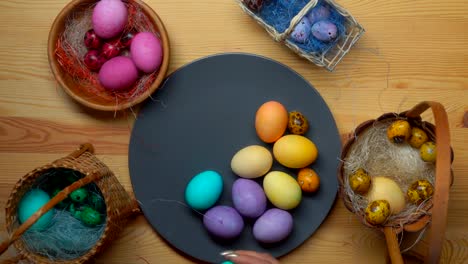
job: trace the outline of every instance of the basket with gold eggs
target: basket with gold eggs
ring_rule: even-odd
[[[448,206],[449,190],[453,180],[451,165],[453,154],[450,143],[447,115],[443,106],[436,102],[421,102],[409,110],[401,113],[387,113],[374,120],[366,121],[358,126],[344,145],[339,172],[340,194],[347,209],[354,213],[364,225],[381,230],[385,234],[389,256],[393,263],[403,263],[402,252],[408,251],[408,255],[422,259],[429,263],[438,263],[444,239]],[[400,247],[399,238],[403,233],[418,234],[415,244],[423,238],[429,239],[424,248],[417,252]],[[433,111],[435,125],[422,120],[421,114],[429,108]]]
[[[132,214],[140,212],[138,204],[125,190],[111,170],[94,155],[94,147],[90,144],[83,144],[78,149],[67,156],[33,170],[20,178],[12,190],[6,205],[6,227],[9,234],[8,238],[0,244],[0,254],[4,253],[13,244],[18,254],[16,261],[24,260],[33,263],[83,263],[89,260],[112,242],[124,227]]]
[[[282,43],[300,56],[308,60],[318,66],[323,67],[329,71],[333,71],[338,64],[360,38],[364,34],[365,30],[347,10],[332,0],[236,0],[242,9],[265,29],[275,41]]]

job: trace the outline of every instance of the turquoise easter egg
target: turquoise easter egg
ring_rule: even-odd
[[[187,185],[185,192],[185,199],[187,203],[192,209],[199,210],[205,210],[210,208],[216,203],[220,196],[222,192],[223,187],[223,183],[222,176],[218,173],[214,171],[208,170],[200,173],[193,177]]]
[[[39,189],[33,189],[24,195],[21,200],[18,206],[18,214],[19,222],[23,223],[38,210],[47,203],[50,199],[49,195],[46,192]],[[43,230],[47,228],[50,224],[55,212],[54,209],[51,209],[36,221],[30,228],[32,230]]]

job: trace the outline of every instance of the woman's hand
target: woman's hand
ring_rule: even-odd
[[[279,261],[274,258],[270,255],[266,253],[261,253],[253,251],[239,250],[235,251],[227,251],[220,254],[225,257],[227,259],[236,264],[279,264]]]

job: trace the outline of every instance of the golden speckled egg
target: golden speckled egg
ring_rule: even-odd
[[[387,135],[388,139],[395,143],[402,143],[410,138],[411,132],[411,127],[409,123],[405,120],[396,120],[398,121],[394,121],[388,128],[387,131]]]
[[[351,188],[355,193],[360,194],[362,195],[367,193],[370,187],[371,183],[371,178],[364,169],[360,168],[358,170],[349,176],[349,183]]]
[[[429,181],[425,180],[419,180],[415,182],[408,188],[407,195],[409,201],[417,205],[421,204],[424,201],[430,198],[433,194],[433,187],[431,183]]]
[[[385,200],[375,200],[368,205],[365,212],[365,217],[367,222],[373,225],[379,225],[385,223],[390,214],[390,204]]]
[[[288,128],[289,132],[293,134],[302,135],[306,133],[309,128],[309,124],[308,121],[304,115],[297,111],[292,111],[289,113]]]
[[[434,162],[436,159],[436,144],[433,142],[425,142],[427,143],[422,144],[420,148],[420,155],[423,161],[424,160],[426,162]]]
[[[423,144],[428,141],[428,137],[425,131],[417,127],[413,127],[411,130],[411,135],[409,140],[409,144],[413,147],[416,148],[420,148],[422,144]]]

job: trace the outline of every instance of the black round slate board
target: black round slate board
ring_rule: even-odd
[[[171,74],[151,100],[147,100],[140,112],[133,129],[129,149],[129,168],[134,191],[146,218],[157,232],[171,245],[182,252],[198,260],[213,263],[222,263],[220,252],[231,249],[243,249],[267,252],[277,257],[287,254],[311,236],[325,219],[335,200],[338,186],[337,177],[338,158],[341,150],[340,138],[333,117],[324,101],[316,90],[296,72],[277,62],[255,55],[234,53],[210,56],[193,62]],[[247,221],[244,231],[238,239],[228,243],[222,243],[211,238],[203,227],[202,216],[183,205],[185,187],[192,177],[205,170],[216,170],[223,176],[224,186],[222,195],[217,204],[232,205],[231,194],[232,184],[237,177],[230,169],[230,161],[237,151],[249,145],[260,144],[272,150],[272,145],[261,142],[256,134],[254,124],[256,110],[266,101],[277,100],[289,110],[299,110],[310,120],[310,131],[305,135],[315,143],[319,151],[319,157],[311,167],[320,175],[321,183],[319,191],[312,195],[305,195],[300,205],[291,212],[295,220],[293,232],[284,242],[266,247],[257,243],[251,232],[253,223]],[[297,171],[285,168],[275,162],[272,170],[282,170],[295,177]]]

